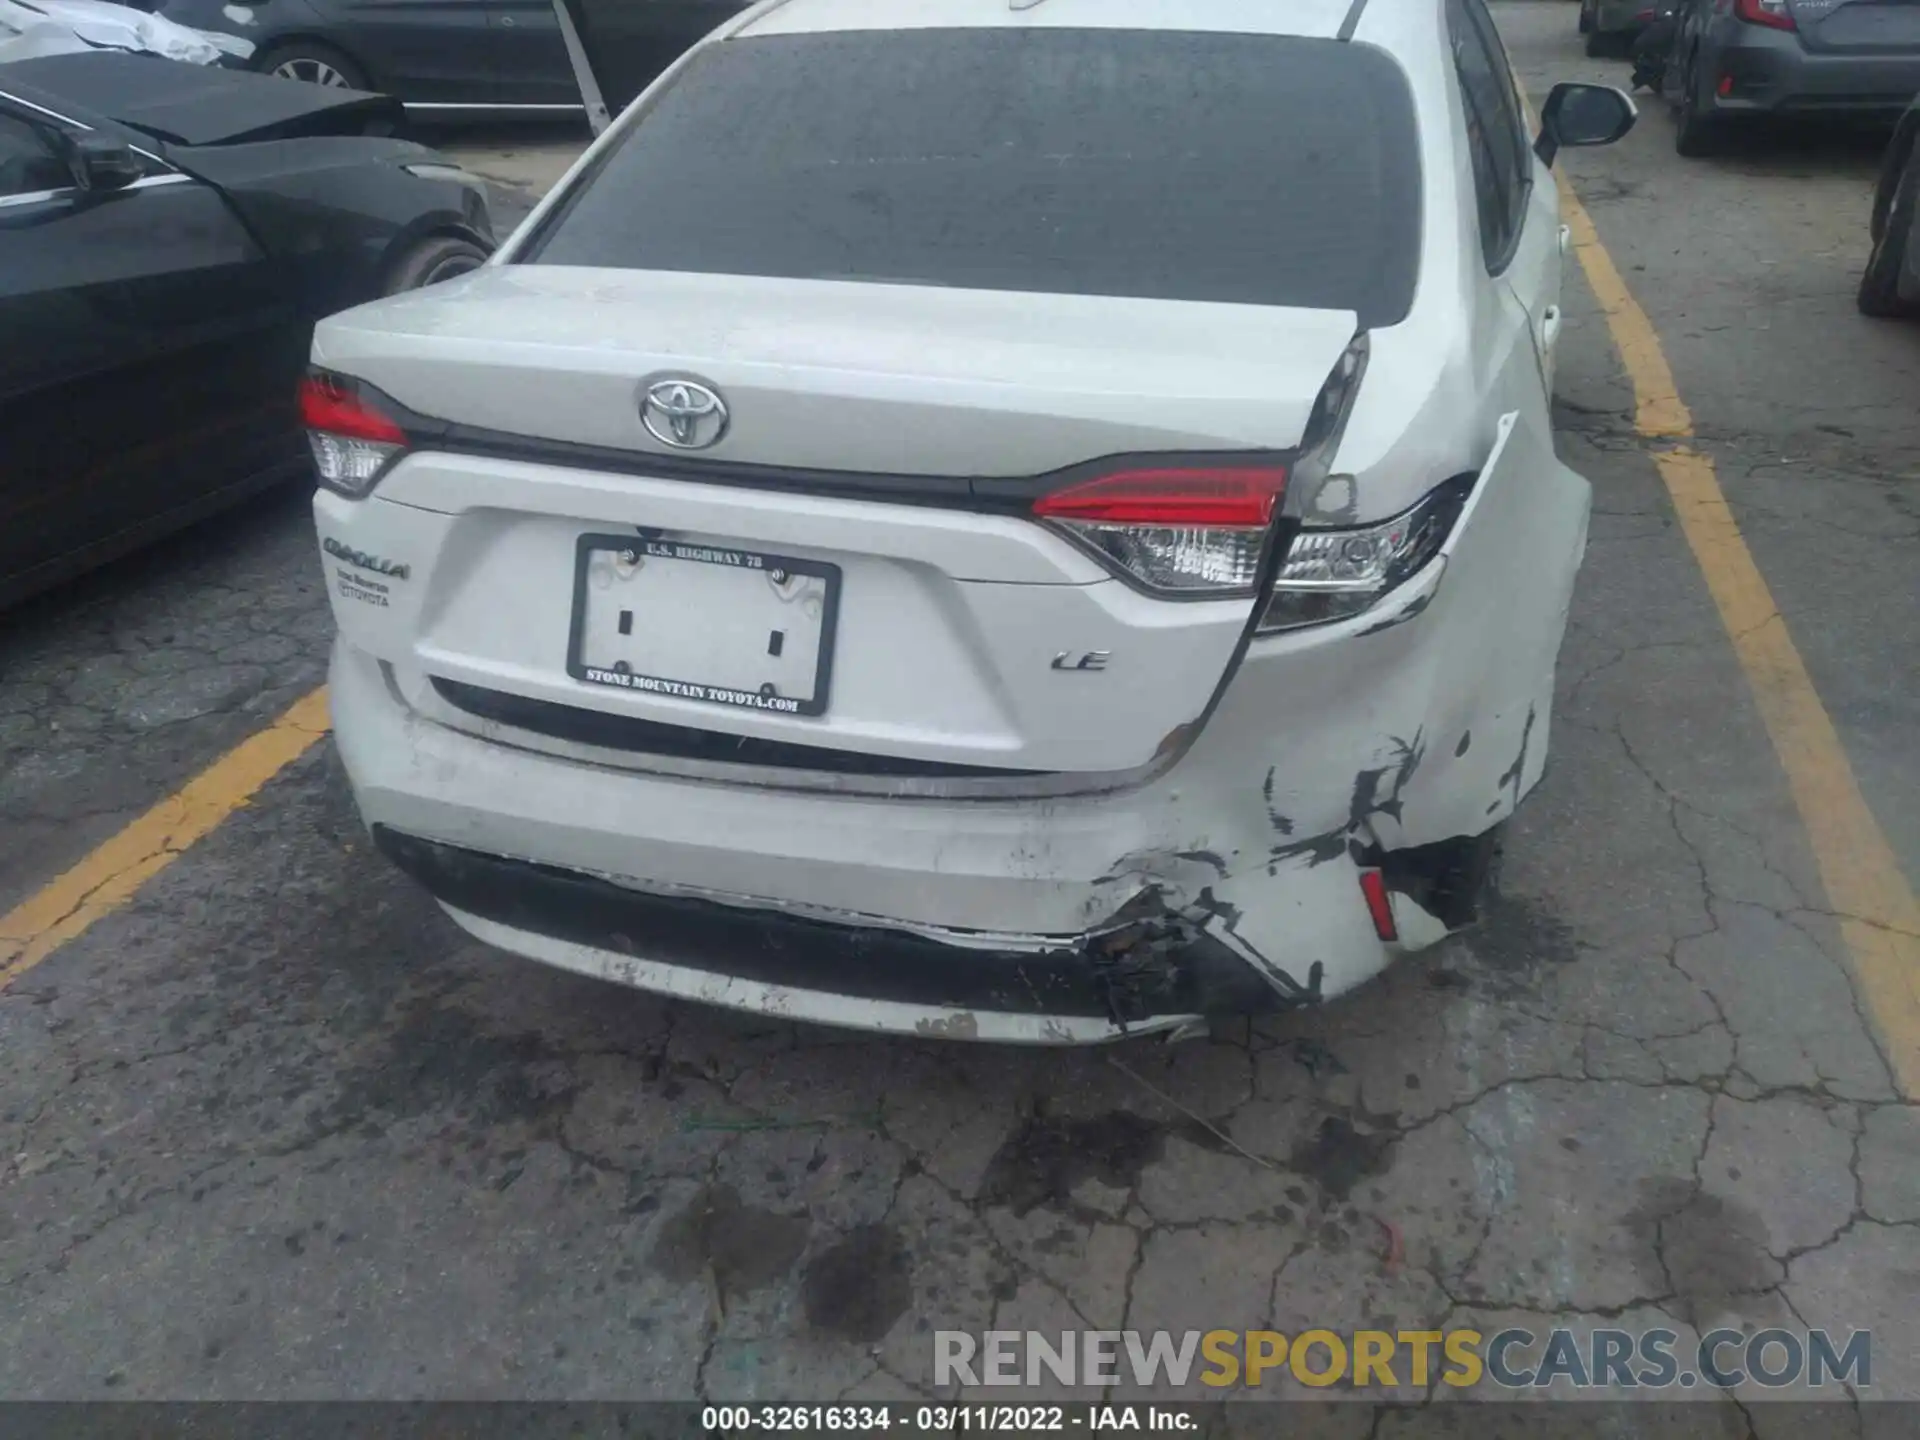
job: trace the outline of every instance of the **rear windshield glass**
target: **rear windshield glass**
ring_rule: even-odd
[[[769,36],[709,46],[558,208],[519,258],[539,263],[1348,309],[1372,327],[1403,319],[1412,297],[1419,249],[1419,180],[1415,125],[1404,75],[1385,53],[1362,45],[1288,37],[1086,29],[938,29]]]

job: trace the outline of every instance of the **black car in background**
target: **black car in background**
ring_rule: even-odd
[[[411,112],[578,114],[583,102],[551,0],[197,0],[165,0],[158,12],[180,24],[242,36],[254,43],[253,68],[323,85],[377,90],[399,98]],[[700,37],[747,6],[747,0],[620,0],[603,19],[619,47],[623,71],[657,73]]]
[[[379,135],[404,119],[390,98],[134,54],[99,51],[0,64],[0,606],[267,487],[309,473],[295,397],[317,318],[377,296],[450,277],[483,263],[494,243],[483,184],[428,148]]]
[[[1870,215],[1870,232],[1873,244],[1857,293],[1858,310],[1876,318],[1920,318],[1920,99],[1916,99],[1900,119],[1885,153]]]

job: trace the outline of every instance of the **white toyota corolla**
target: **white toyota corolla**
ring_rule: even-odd
[[[339,753],[377,844],[473,934],[520,955],[676,996],[833,1024],[984,1039],[1074,1043],[1330,998],[1475,917],[1503,825],[1543,771],[1556,658],[1586,537],[1590,487],[1555,457],[1548,410],[1566,239],[1549,166],[1555,147],[1615,140],[1634,118],[1618,90],[1557,86],[1533,135],[1483,0],[768,0],[696,47],[619,118],[483,270],[324,321],[301,398],[320,477],[316,522],[338,628],[331,687]]]

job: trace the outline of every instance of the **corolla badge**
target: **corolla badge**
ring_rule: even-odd
[[[400,581],[410,578],[410,565],[404,562],[395,562],[346,545],[330,536],[323,539],[322,546],[326,553],[353,566]]]
[[[704,449],[716,444],[727,432],[730,421],[728,406],[716,390],[695,379],[682,376],[665,376],[646,384],[641,403],[641,417],[647,431],[662,443],[681,449]]]

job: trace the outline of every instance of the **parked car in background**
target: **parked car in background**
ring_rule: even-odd
[[[98,52],[0,64],[0,437],[0,604],[9,602],[305,469],[294,398],[316,318],[358,302],[462,272],[483,262],[493,243],[483,184],[422,145],[366,135],[400,119],[391,99],[142,55]]]
[[[1857,303],[1862,314],[1884,318],[1909,318],[1920,314],[1920,101],[1918,97],[1903,115],[1888,146],[1875,193],[1870,224],[1873,247],[1858,288]]]
[[[253,68],[320,85],[374,90],[393,95],[417,114],[504,113],[570,115],[582,113],[582,96],[551,0],[272,0],[254,5],[227,0],[165,0],[160,13],[180,24],[237,35],[254,42]],[[654,75],[719,22],[745,9],[746,0],[644,0],[595,13],[607,50]]]
[[[1858,0],[1683,0],[1676,16],[1672,45],[1662,72],[1662,91],[1676,110],[1675,149],[1689,157],[1709,153],[1738,123],[1755,117],[1821,113],[1890,121],[1906,109],[1920,90],[1920,4]]]
[[[1654,9],[1644,0],[1580,0],[1578,31],[1585,36],[1585,53],[1592,57],[1624,55],[1629,52],[1635,39],[1654,19]]]

